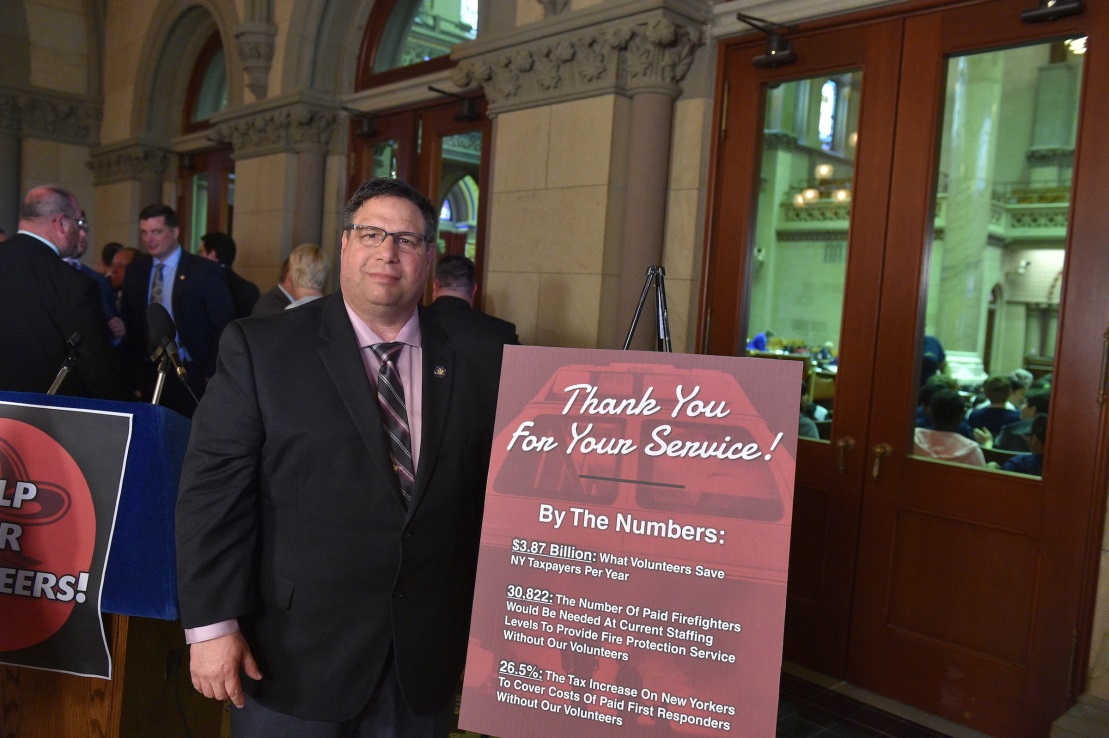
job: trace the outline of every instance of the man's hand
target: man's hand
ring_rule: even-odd
[[[108,322],[108,327],[113,338],[117,340],[123,338],[126,333],[126,326],[122,319],[118,317],[112,317]]]
[[[190,648],[190,672],[194,688],[207,697],[221,700],[230,699],[236,707],[243,707],[245,703],[241,687],[239,673],[240,666],[251,679],[260,680],[262,676],[245,639],[239,631],[221,637],[192,644]]]

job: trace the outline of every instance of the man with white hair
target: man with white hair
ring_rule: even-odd
[[[292,286],[291,290],[294,300],[285,309],[291,309],[322,297],[330,266],[329,259],[317,245],[305,243],[298,246],[289,254],[289,272]]]

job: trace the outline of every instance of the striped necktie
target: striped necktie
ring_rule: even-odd
[[[378,373],[377,398],[382,411],[383,426],[390,440],[390,453],[394,471],[397,473],[406,508],[411,501],[414,479],[410,432],[404,397],[404,392],[399,373],[395,362],[404,344],[399,342],[372,344],[371,348],[382,363]]]

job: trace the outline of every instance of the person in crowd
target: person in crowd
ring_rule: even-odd
[[[959,433],[959,428],[964,419],[966,407],[962,398],[956,391],[949,389],[940,389],[932,395],[929,405],[933,425],[932,429],[919,427],[914,430],[914,454],[927,457],[977,466],[985,466],[985,459],[979,444]]]
[[[0,228],[0,242],[5,242],[8,238],[8,236],[6,232],[3,228]]]
[[[251,313],[252,316],[263,316],[279,313],[295,299],[292,295],[292,284],[289,269],[289,259],[285,258],[281,266],[278,283],[258,299]]]
[[[920,428],[931,429],[935,427],[931,413],[930,402],[935,393],[943,389],[958,391],[958,382],[947,375],[937,374],[930,379],[921,389],[918,395],[919,401],[916,417],[916,427]],[[972,428],[964,419],[956,431],[968,439],[975,440],[975,435]]]
[[[1022,368],[1016,368],[1009,374],[1010,393],[1005,405],[1006,409],[1018,411],[1024,406],[1025,396],[1033,381],[1033,374]],[[976,404],[974,410],[988,407],[990,403],[987,397]]]
[[[117,253],[124,248],[124,245],[118,242],[109,242],[102,247],[99,261],[95,267],[100,273],[106,277],[109,275],[112,261]]]
[[[1021,420],[1002,427],[1001,433],[992,441],[992,447],[1005,451],[1030,452],[1027,437],[1031,430],[1032,422],[1038,414],[1048,415],[1050,404],[1050,389],[1035,389],[1028,392],[1025,398],[1025,403],[1019,412]]]
[[[330,261],[321,249],[313,244],[301,244],[292,250],[288,259],[292,295],[295,299],[284,308],[287,310],[302,305],[322,297],[330,268]]]
[[[95,269],[84,264],[81,260],[87,251],[89,238],[90,226],[86,213],[82,209],[80,219],[78,223],[79,233],[77,246],[72,256],[65,258],[66,262],[91,278],[96,282],[101,296],[101,305],[106,327],[113,342],[117,343],[122,338],[124,331],[124,325],[118,314],[115,296],[108,278]]]
[[[399,179],[373,178],[360,185],[344,209],[339,291],[278,316],[231,322],[221,341],[220,366],[194,418],[176,510],[179,595],[194,687],[207,696],[233,701],[231,728],[237,738],[278,735],[447,737],[465,653],[500,368],[499,356],[488,353],[485,335],[460,324],[450,334],[418,306],[434,259],[438,210],[426,197]]]
[[[757,333],[746,345],[747,351],[765,351],[769,350],[771,339],[776,338],[776,333],[770,330]]]
[[[250,316],[255,305],[261,296],[258,287],[234,271],[233,266],[237,250],[236,242],[230,235],[220,232],[210,232],[202,236],[199,250],[200,256],[219,263],[232,299],[234,318],[241,318]]]
[[[1010,471],[1042,477],[1044,455],[1046,443],[1046,435],[1048,416],[1044,414],[1037,414],[1031,420],[1030,428],[1026,437],[1029,453],[1021,453],[1005,461],[1000,468],[1005,471]]]
[[[141,253],[138,249],[131,247],[124,247],[117,251],[113,257],[111,266],[108,273],[109,281],[114,292],[117,311],[121,310],[122,292],[122,286],[127,267],[132,262],[135,257]]]
[[[1000,433],[1003,426],[1018,421],[1021,415],[1015,410],[1006,406],[1012,391],[1012,386],[1009,377],[997,375],[988,378],[982,386],[982,390],[988,401],[989,405],[977,409],[971,412],[967,419],[968,424],[974,429],[983,429],[989,432],[991,436],[995,437]]]
[[[819,430],[813,418],[808,414],[810,399],[808,384],[805,380],[802,380],[802,388],[800,400],[800,408],[798,438],[802,438],[819,439]]]
[[[121,396],[117,369],[109,342],[99,289],[94,279],[62,261],[76,254],[80,234],[81,208],[75,196],[60,187],[50,185],[33,188],[25,196],[20,209],[19,231],[0,246],[0,315],[6,316],[0,323],[0,390],[45,393],[51,386],[69,352],[67,343],[75,334],[78,338],[76,363],[58,390],[63,394],[115,399]]]
[[[190,417],[196,406],[192,396],[202,396],[207,380],[215,373],[218,338],[224,327],[234,317],[231,296],[219,266],[207,259],[188,253],[179,244],[179,223],[177,213],[167,205],[155,204],[143,208],[139,215],[140,238],[147,253],[136,257],[126,269],[122,289],[122,314],[127,330],[121,349],[130,388],[139,398],[147,402],[151,399],[157,376],[155,364],[151,361],[147,320],[147,305],[161,303],[175,322],[179,352],[187,373],[188,389],[171,377],[164,383],[162,404]]]
[[[475,263],[464,255],[445,255],[438,262],[433,283],[433,299],[428,311],[450,331],[455,323],[461,321],[480,326],[499,338],[503,344],[520,345],[515,324],[472,308],[478,287],[475,276]]]

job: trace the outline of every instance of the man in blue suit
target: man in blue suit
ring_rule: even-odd
[[[201,396],[208,380],[215,372],[219,336],[225,325],[234,317],[231,296],[218,264],[185,251],[179,243],[179,223],[177,213],[166,204],[147,205],[139,214],[140,236],[147,253],[136,257],[126,270],[122,290],[122,316],[126,325],[123,352],[130,388],[138,399],[151,399],[156,378],[156,367],[149,359],[150,351],[146,314],[148,305],[155,302],[162,304],[174,320],[177,330],[177,342],[193,394]],[[191,418],[195,403],[181,384],[170,377],[165,384],[162,404]]]

